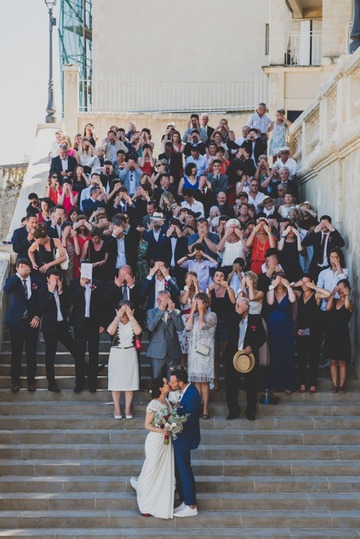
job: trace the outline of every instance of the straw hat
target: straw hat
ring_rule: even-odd
[[[233,363],[235,370],[243,374],[250,372],[254,367],[255,365],[255,357],[253,353],[246,354],[243,350],[239,350],[234,354],[233,359]]]

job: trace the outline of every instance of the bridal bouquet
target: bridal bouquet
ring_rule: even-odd
[[[187,421],[189,414],[179,416],[175,409],[170,413],[164,414],[155,412],[154,424],[165,431],[164,436],[164,445],[169,445],[169,435],[171,435],[172,439],[176,439],[178,434],[182,432],[184,423]]]

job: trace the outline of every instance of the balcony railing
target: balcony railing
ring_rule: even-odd
[[[322,33],[319,31],[312,31],[308,33],[292,32],[287,35],[286,44],[285,43],[286,48],[284,64],[288,66],[293,66],[297,65],[306,66],[312,65],[316,66],[321,65],[322,47]]]
[[[154,80],[84,80],[80,81],[80,97],[86,94],[87,99],[81,99],[80,108],[81,112],[112,113],[137,112],[137,113],[156,112],[164,113],[169,112],[186,112],[196,110],[214,112],[225,112],[254,110],[260,101],[267,101],[269,94],[269,85],[267,77],[261,75],[233,81],[176,81]]]

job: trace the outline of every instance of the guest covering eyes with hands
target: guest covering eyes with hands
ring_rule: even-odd
[[[345,394],[346,370],[346,365],[350,363],[351,359],[351,344],[349,328],[349,324],[354,308],[354,302],[350,299],[351,286],[347,279],[340,280],[337,286],[332,292],[327,300],[326,309],[328,313],[326,324],[324,350],[324,356],[330,359],[330,370],[333,384],[332,393]],[[338,294],[338,299],[335,298]]]
[[[276,277],[268,289],[267,296],[267,302],[269,306],[267,321],[268,327],[270,354],[270,362],[269,385],[271,390],[283,390],[288,396],[294,391],[295,371],[294,329],[292,311],[292,304],[296,302],[296,296],[283,272],[278,272]]]
[[[109,358],[108,369],[108,388],[111,392],[114,405],[114,418],[118,420],[122,418],[120,403],[121,390],[125,392],[125,415],[126,419],[132,419],[132,406],[133,392],[139,390],[139,370],[137,352],[135,345],[135,339],[141,335],[142,329],[140,325],[134,317],[134,305],[127,300],[122,300],[119,305],[119,309],[115,310],[116,315],[107,329],[109,335],[113,336],[113,340]]]
[[[195,301],[192,304],[189,316],[186,325],[186,329],[189,333],[188,362],[188,370],[189,380],[194,383],[203,399],[203,413],[202,418],[207,419],[210,417],[208,408],[209,400],[209,383],[214,383],[215,377],[215,364],[214,360],[215,350],[215,333],[217,321],[217,315],[213,312],[209,312],[210,300],[208,294],[199,292],[195,297]]]

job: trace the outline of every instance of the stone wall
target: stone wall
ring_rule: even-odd
[[[351,320],[354,357],[358,374],[360,367],[360,282],[359,278],[360,258],[360,229],[358,225],[359,219],[360,184],[358,180],[360,161],[360,104],[358,100],[360,69],[360,48],[352,55],[346,55],[339,59],[331,76],[321,88],[318,96],[290,128],[290,137],[299,166],[301,200],[310,200],[315,206],[320,214],[325,213],[332,216],[334,224],[344,237],[346,244],[344,251],[353,289],[352,295],[357,307]]]

